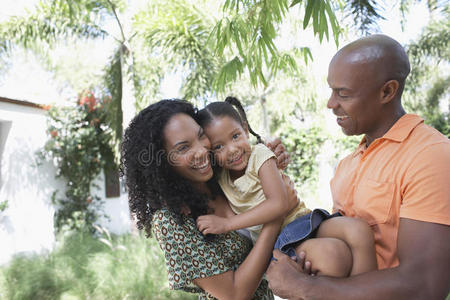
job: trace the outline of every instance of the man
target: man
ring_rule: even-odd
[[[365,219],[373,229],[379,270],[345,278],[310,276],[302,272],[302,258],[297,262],[278,251],[274,251],[275,260],[270,264],[267,274],[271,289],[280,297],[294,299],[445,299],[450,289],[450,140],[424,123],[420,117],[405,113],[401,103],[401,98],[406,78],[410,70],[408,58],[403,48],[398,42],[384,35],[373,35],[353,42],[338,51],[329,65],[328,80],[332,93],[327,105],[337,117],[337,122],[346,135],[365,135],[356,151],[341,161],[331,182],[334,210],[347,216]]]

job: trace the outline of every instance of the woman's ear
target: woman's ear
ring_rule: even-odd
[[[381,90],[381,102],[382,104],[386,104],[392,101],[396,97],[398,89],[399,89],[399,82],[396,80],[388,80],[383,86]]]

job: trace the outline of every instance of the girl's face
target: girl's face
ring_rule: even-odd
[[[231,171],[236,175],[241,175],[245,172],[251,152],[251,148],[248,139],[248,132],[247,128],[243,128],[241,124],[232,118],[227,116],[220,117],[216,117],[204,128],[205,132],[211,143],[211,149],[213,152],[217,163],[222,167]]]
[[[190,181],[198,183],[208,181],[213,175],[211,164],[209,157],[210,143],[203,130],[195,121],[191,116],[180,113],[173,116],[166,125],[163,131],[164,139],[164,148],[167,154],[168,162],[177,173]]]

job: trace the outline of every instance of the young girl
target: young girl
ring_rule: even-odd
[[[217,173],[217,179],[235,214],[226,218],[210,215],[200,216],[197,220],[197,225],[202,234],[218,234],[244,228],[249,229],[253,242],[257,237],[263,224],[286,215],[282,230],[274,247],[293,257],[300,257],[312,265],[312,272],[319,275],[342,277],[358,274],[376,269],[376,263],[373,234],[368,224],[358,219],[343,217],[338,214],[330,215],[324,210],[318,209],[311,211],[300,201],[296,208],[287,213],[286,191],[282,179],[282,175],[277,168],[274,153],[261,143],[261,138],[250,127],[241,104],[236,98],[229,97],[223,102],[213,102],[198,112],[198,120],[210,141],[216,164],[221,168]],[[336,249],[349,249],[341,253],[339,260],[330,261],[331,253],[335,254]],[[257,137],[259,143],[252,147],[248,139],[248,131]],[[342,242],[348,247],[343,248]]]

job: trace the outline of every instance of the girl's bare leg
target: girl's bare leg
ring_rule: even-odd
[[[317,233],[317,238],[336,238],[345,242],[350,248],[352,256],[352,266],[350,276],[378,269],[377,268],[377,264],[375,250],[373,233],[369,225],[365,221],[356,218],[342,217],[336,217],[324,221],[320,226]]]
[[[347,244],[341,240],[334,238],[313,238],[305,241],[295,248],[298,257],[302,251],[306,253],[305,261],[311,263],[311,272],[317,275],[323,275],[335,277],[348,277],[352,268],[352,257],[351,252]]]

